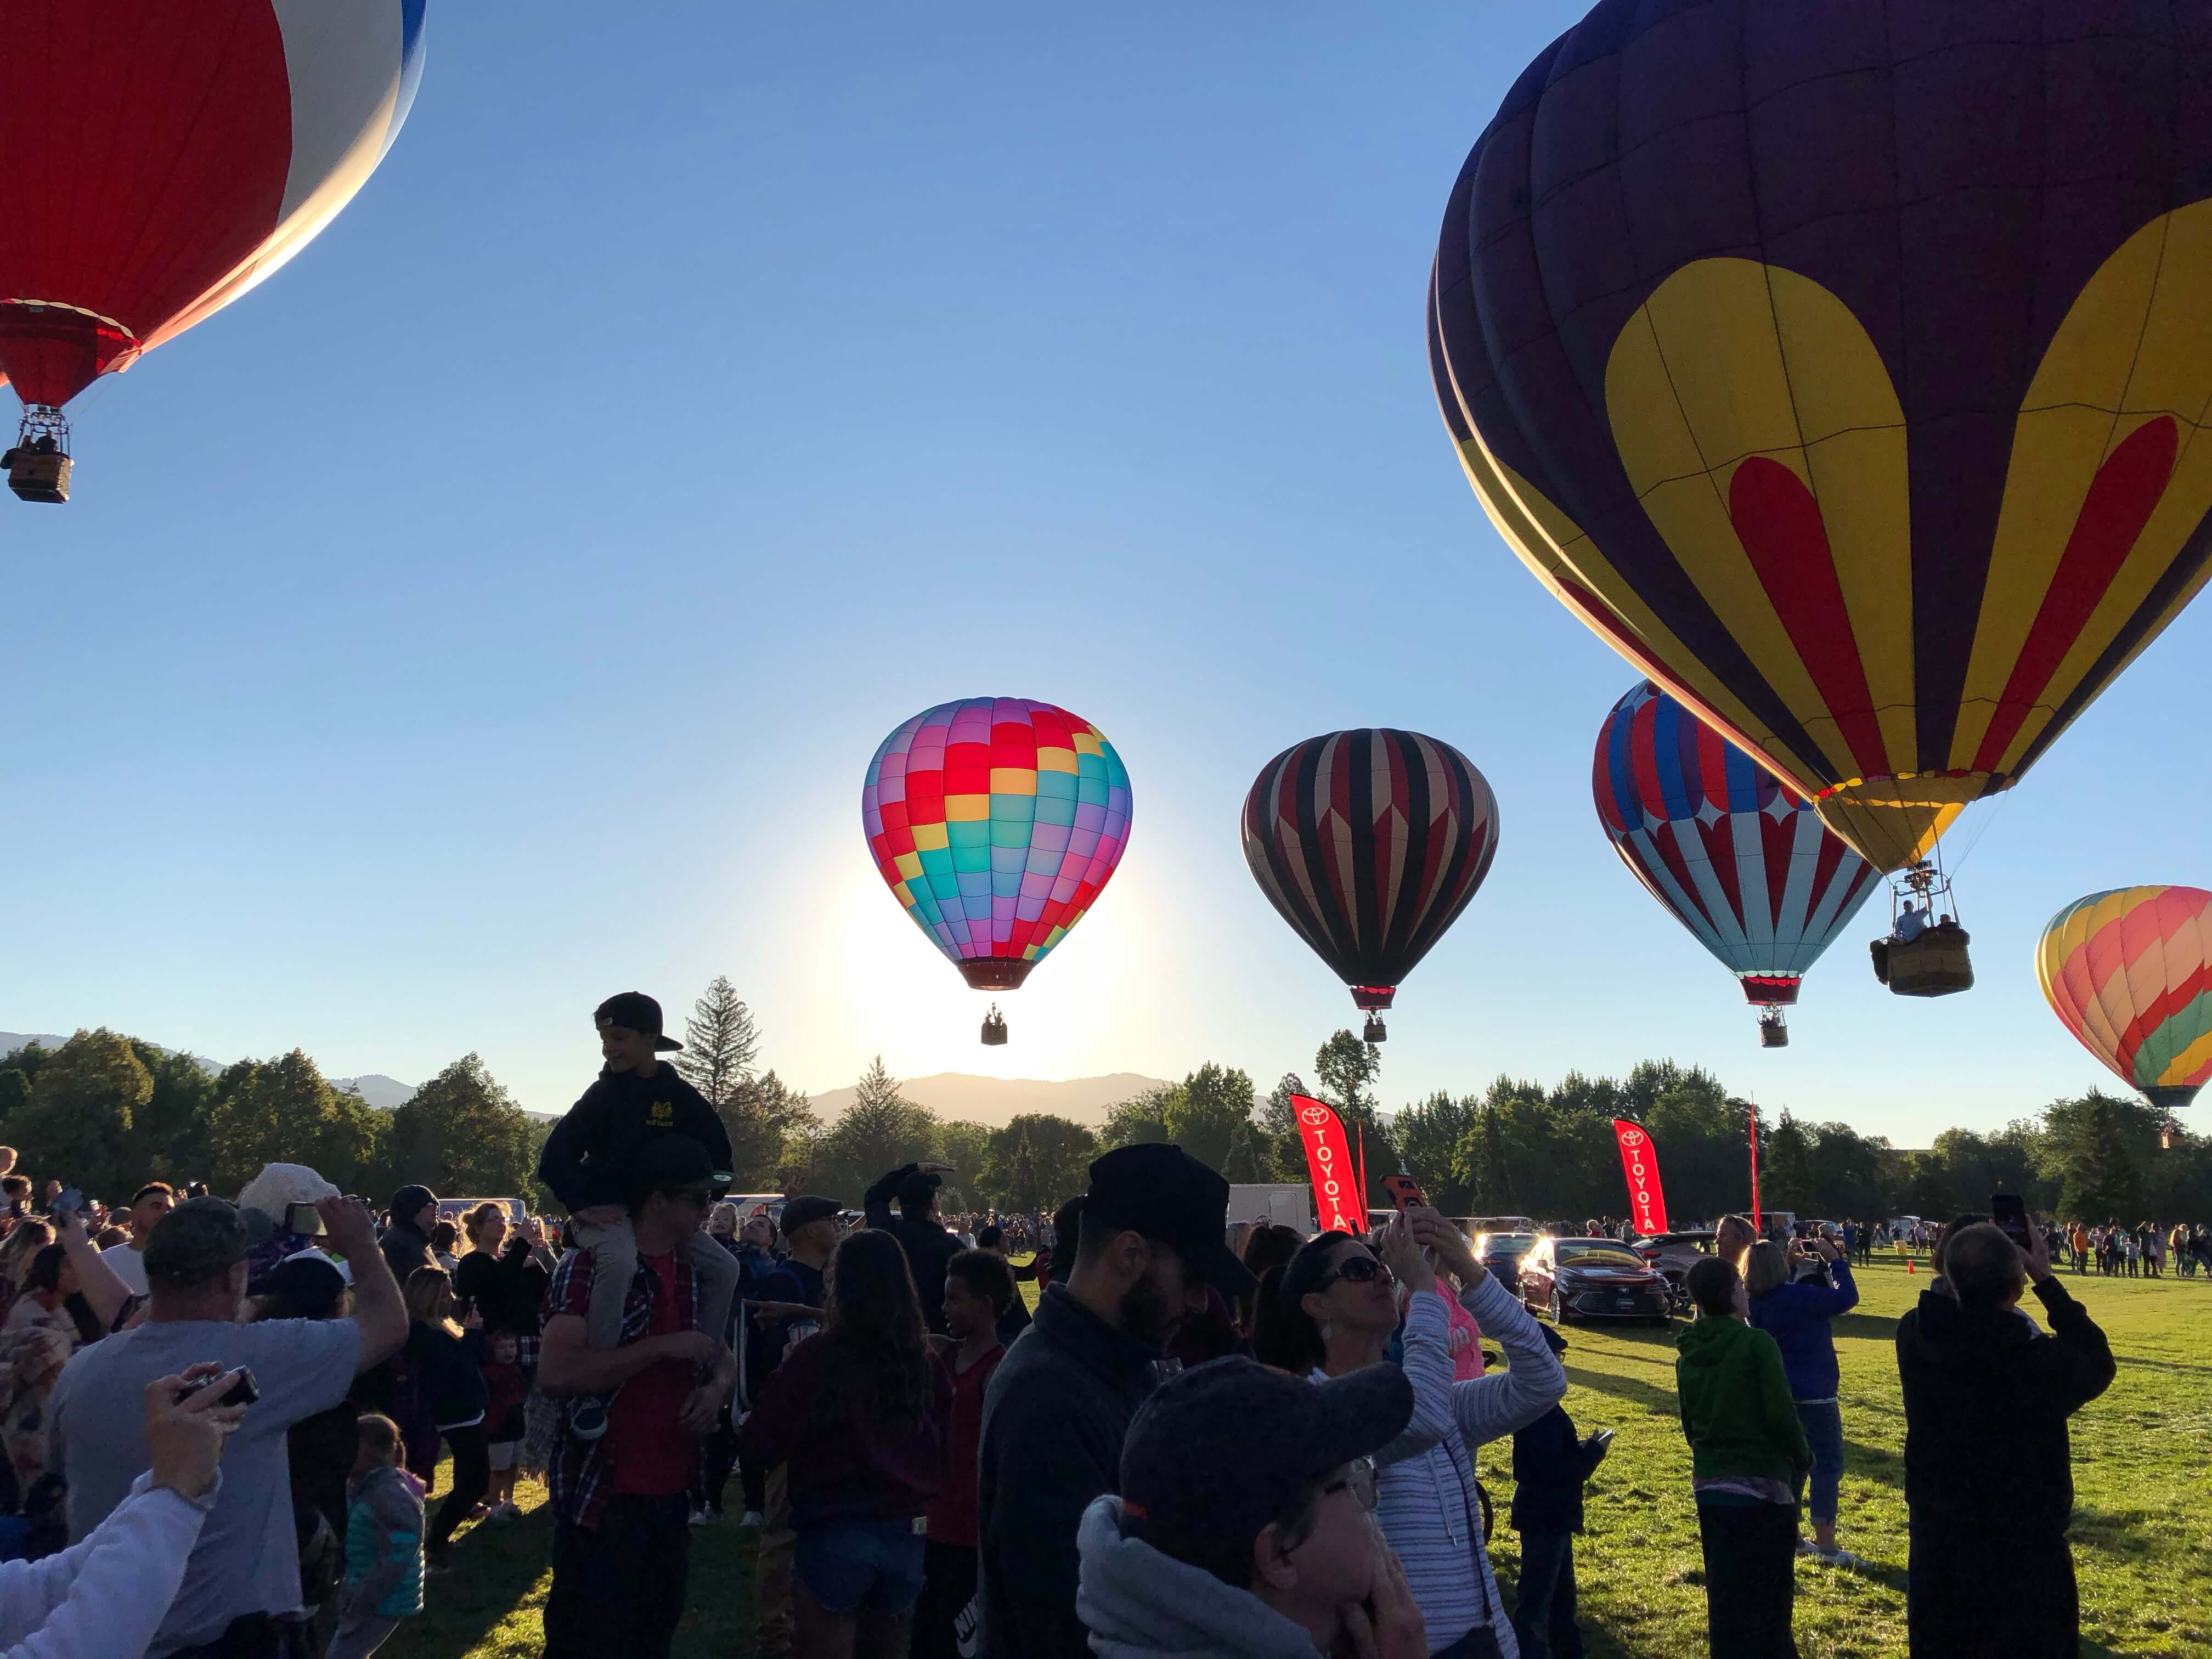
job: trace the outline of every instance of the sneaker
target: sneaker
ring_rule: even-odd
[[[1821,1556],[1820,1547],[1812,1538],[1801,1538],[1798,1541],[1796,1552],[1796,1555],[1801,1558]]]
[[[738,1523],[740,1528],[757,1528],[763,1525],[763,1518],[760,1511],[747,1510],[742,1516]]]
[[[582,1396],[571,1402],[568,1415],[568,1431],[576,1438],[586,1441],[595,1441],[605,1433],[608,1418],[607,1400],[603,1396]]]
[[[691,1510],[689,1516],[689,1525],[692,1527],[702,1527],[710,1524],[713,1518],[706,1509],[702,1508]]]
[[[1858,1571],[1865,1569],[1868,1564],[1862,1559],[1839,1547],[1820,1549],[1816,1547],[1814,1553],[1827,1565],[1845,1571]]]

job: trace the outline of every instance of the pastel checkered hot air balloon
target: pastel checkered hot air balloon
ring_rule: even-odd
[[[2038,980],[2056,1015],[2077,1040],[2124,1083],[2166,1111],[2186,1107],[2212,1077],[2212,892],[2188,886],[2142,885],[2090,895],[2062,908],[2045,927],[2037,949]]]
[[[1085,915],[1112,876],[1127,845],[1133,807],[1129,780],[1119,756],[1096,726],[1056,705],[1018,698],[975,698],[936,706],[903,722],[878,749],[863,779],[862,824],[878,869],[903,908],[974,989],[1014,990]],[[1004,1028],[994,1008],[984,1041],[1004,1042]]]
[[[2212,576],[2212,88],[2201,8],[1992,0],[1602,0],[1523,70],[1468,156],[1449,199],[1433,268],[1427,328],[1441,412],[1474,489],[1502,535],[1554,596],[1640,670],[1813,801],[1824,821],[1882,872],[1919,865],[1965,805],[2011,787]]]
[[[1613,848],[1636,878],[1740,980],[1747,1001],[1761,1009],[1761,1039],[1771,1048],[1787,1044],[1783,1008],[1797,1001],[1802,978],[1881,884],[1873,867],[1821,823],[1808,802],[1647,681],[1619,701],[1601,728],[1595,753],[1593,787],[1599,817]]]
[[[22,441],[11,453],[11,482],[27,500],[67,499],[65,404],[88,386],[218,311],[281,267],[327,225],[368,179],[407,118],[421,71],[425,0],[69,0],[68,3],[9,5],[0,38],[0,368],[26,404]]]
[[[1240,821],[1244,854],[1255,880],[1280,915],[1350,988],[1355,1006],[1367,1012],[1366,1041],[1380,1042],[1388,1035],[1379,1013],[1392,1007],[1397,986],[1464,910],[1486,876],[1497,850],[1498,805],[1483,774],[1451,745],[1419,733],[1386,727],[1334,732],[1291,746],[1264,767],[1248,794]]]

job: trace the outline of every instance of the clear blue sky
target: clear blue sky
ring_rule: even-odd
[[[1674,1054],[1762,1099],[1918,1145],[1945,1124],[1994,1125],[2106,1075],[2057,1026],[2034,986],[2029,945],[2051,912],[2085,891],[2142,879],[2212,883],[2203,738],[2212,606],[2186,615],[2015,791],[1963,866],[1979,988],[1931,1005],[1891,998],[1872,981],[1858,927],[1814,971],[1788,1051],[1763,1053],[1733,983],[1616,864],[1588,793],[1595,729],[1634,676],[1522,572],[1467,490],[1433,406],[1422,342],[1421,296],[1446,188],[1507,84],[1578,5],[762,8],[664,0],[646,20],[578,0],[516,8],[436,2],[414,117],[376,178],[320,240],[263,289],[82,400],[74,504],[0,507],[0,696],[11,763],[0,835],[10,877],[0,1029],[109,1024],[226,1059],[304,1046],[333,1074],[381,1070],[413,1082],[471,1048],[534,1109],[562,1109],[595,1068],[591,1006],[635,985],[680,1009],[720,970],[754,1004],[780,1071],[814,1091],[845,1085],[878,1050],[896,1073],[1172,1073],[1217,1058],[1269,1083],[1354,1014],[1344,991],[1267,908],[1243,869],[1234,817],[1254,771],[1288,742],[1345,725],[1414,726],[1462,747],[1501,799],[1503,846],[1485,890],[1402,992],[1385,1057],[1385,1099]],[[861,767],[889,728],[934,700],[993,693],[1054,699],[1102,726],[1133,774],[1133,847],[1102,904],[1008,1006],[1013,1044],[978,1047],[981,1007],[875,880],[858,825]]]

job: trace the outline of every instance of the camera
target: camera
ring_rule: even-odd
[[[250,1406],[259,1399],[260,1394],[251,1368],[240,1367],[236,1382],[216,1403],[224,1407]],[[177,1393],[175,1398],[179,1403],[206,1388],[222,1374],[187,1382]]]

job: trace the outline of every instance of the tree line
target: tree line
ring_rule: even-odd
[[[731,1136],[735,1191],[810,1190],[854,1206],[878,1175],[929,1158],[952,1166],[943,1202],[948,1211],[1046,1212],[1085,1187],[1086,1165],[1103,1150],[1144,1141],[1175,1141],[1236,1182],[1305,1182],[1308,1170],[1290,1098],[1307,1091],[1332,1102],[1365,1154],[1370,1206],[1387,1204],[1381,1182],[1404,1164],[1445,1212],[1577,1219],[1621,1213],[1626,1201],[1611,1121],[1641,1123],[1656,1146],[1670,1214],[1686,1222],[1749,1206],[1748,1133],[1757,1117],[1764,1206],[1817,1217],[1943,1216],[1985,1208],[1991,1192],[2020,1193],[2033,1208],[2089,1220],[2212,1218],[2212,1140],[2176,1129],[2147,1103],[2098,1092],[2053,1102],[1992,1133],[1946,1128],[1924,1149],[1901,1149],[1842,1122],[1766,1115],[1701,1067],[1647,1060],[1618,1079],[1571,1073],[1553,1086],[1500,1076],[1480,1093],[1439,1092],[1389,1113],[1379,1106],[1380,1051],[1343,1030],[1316,1051],[1312,1085],[1288,1075],[1262,1096],[1245,1070],[1212,1062],[1109,1108],[1100,1129],[1045,1113],[1018,1115],[1003,1127],[944,1119],[905,1097],[878,1056],[860,1079],[853,1103],[825,1125],[805,1095],[760,1066],[762,1031],[730,980],[718,976],[695,1005],[673,1063],[712,1104]],[[308,1164],[342,1188],[381,1199],[408,1181],[449,1195],[515,1195],[557,1211],[533,1174],[551,1119],[526,1115],[474,1053],[455,1060],[390,1113],[331,1085],[302,1050],[210,1071],[199,1060],[103,1028],[0,1058],[0,1139],[23,1149],[27,1168],[112,1200],[152,1176],[234,1193],[270,1160]]]

